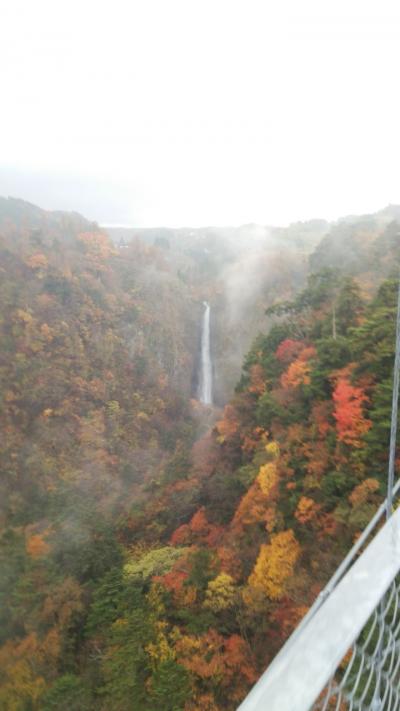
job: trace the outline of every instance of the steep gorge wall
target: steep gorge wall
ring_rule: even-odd
[[[327,222],[315,221],[283,229],[276,229],[254,225],[237,228],[208,228],[192,230],[107,228],[108,232],[122,255],[128,255],[131,245],[142,243],[167,265],[169,276],[182,300],[174,322],[178,333],[182,329],[187,335],[186,346],[192,365],[191,394],[196,397],[198,384],[201,312],[203,300],[209,301],[211,308],[211,344],[213,367],[214,402],[221,407],[231,396],[240,375],[242,361],[256,335],[269,325],[265,315],[265,308],[278,299],[290,298],[304,283],[308,268],[308,255],[327,230]],[[152,282],[156,290],[160,281],[159,274]],[[171,345],[179,350],[180,344],[172,339]],[[187,379],[182,393],[188,394]],[[165,307],[171,295],[166,294]]]

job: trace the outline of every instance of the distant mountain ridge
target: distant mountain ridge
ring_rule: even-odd
[[[0,197],[0,226],[4,224],[9,220],[19,227],[38,227],[44,224],[53,224],[57,225],[64,224],[68,221],[76,226],[92,226],[97,223],[91,222],[75,211],[70,212],[62,211],[49,211],[41,208],[20,198],[8,197]]]

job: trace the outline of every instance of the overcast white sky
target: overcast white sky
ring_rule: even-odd
[[[99,221],[149,226],[260,223],[276,224],[314,217],[335,218],[348,213],[372,212],[391,202],[400,203],[400,4],[398,0],[111,0],[0,0],[0,194],[20,196],[48,208],[76,209]]]

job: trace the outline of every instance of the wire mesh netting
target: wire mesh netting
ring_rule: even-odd
[[[364,627],[360,635],[342,660],[338,668],[316,703],[312,707],[313,711],[394,711],[400,709],[400,573],[392,583],[389,589]]]

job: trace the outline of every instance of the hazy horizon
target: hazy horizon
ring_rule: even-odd
[[[191,229],[195,230],[210,229],[231,229],[236,230],[247,226],[251,226],[269,229],[274,229],[285,228],[299,224],[303,224],[315,222],[325,222],[328,224],[334,224],[343,220],[355,218],[355,219],[377,214],[387,209],[394,208],[400,210],[400,204],[392,203],[388,203],[380,206],[375,210],[368,210],[362,213],[350,213],[330,219],[320,215],[311,216],[301,220],[296,220],[272,224],[273,223],[250,222],[233,224],[223,223],[219,224],[213,223],[207,223],[195,225],[191,224],[161,224],[136,225],[134,224],[100,220],[94,217],[83,210],[77,209],[76,204],[67,208],[61,207],[56,204],[50,207],[44,205],[39,201],[28,199],[22,195],[12,194],[8,195],[4,194],[0,194],[0,198],[15,200],[20,200],[40,209],[51,212],[68,212],[80,214],[83,218],[96,223],[102,228],[134,230],[180,230]]]
[[[393,0],[341,0],[322,4],[316,0],[284,0],[278,4],[244,0],[195,3],[181,0],[136,2],[91,3],[16,0],[1,10],[0,69],[6,105],[0,121],[0,194],[17,196],[48,209],[75,210],[100,223],[128,224],[136,227],[262,224],[281,225],[317,218],[332,221],[344,215],[369,213],[400,200],[397,166],[400,157],[397,67],[399,62],[400,8]]]

